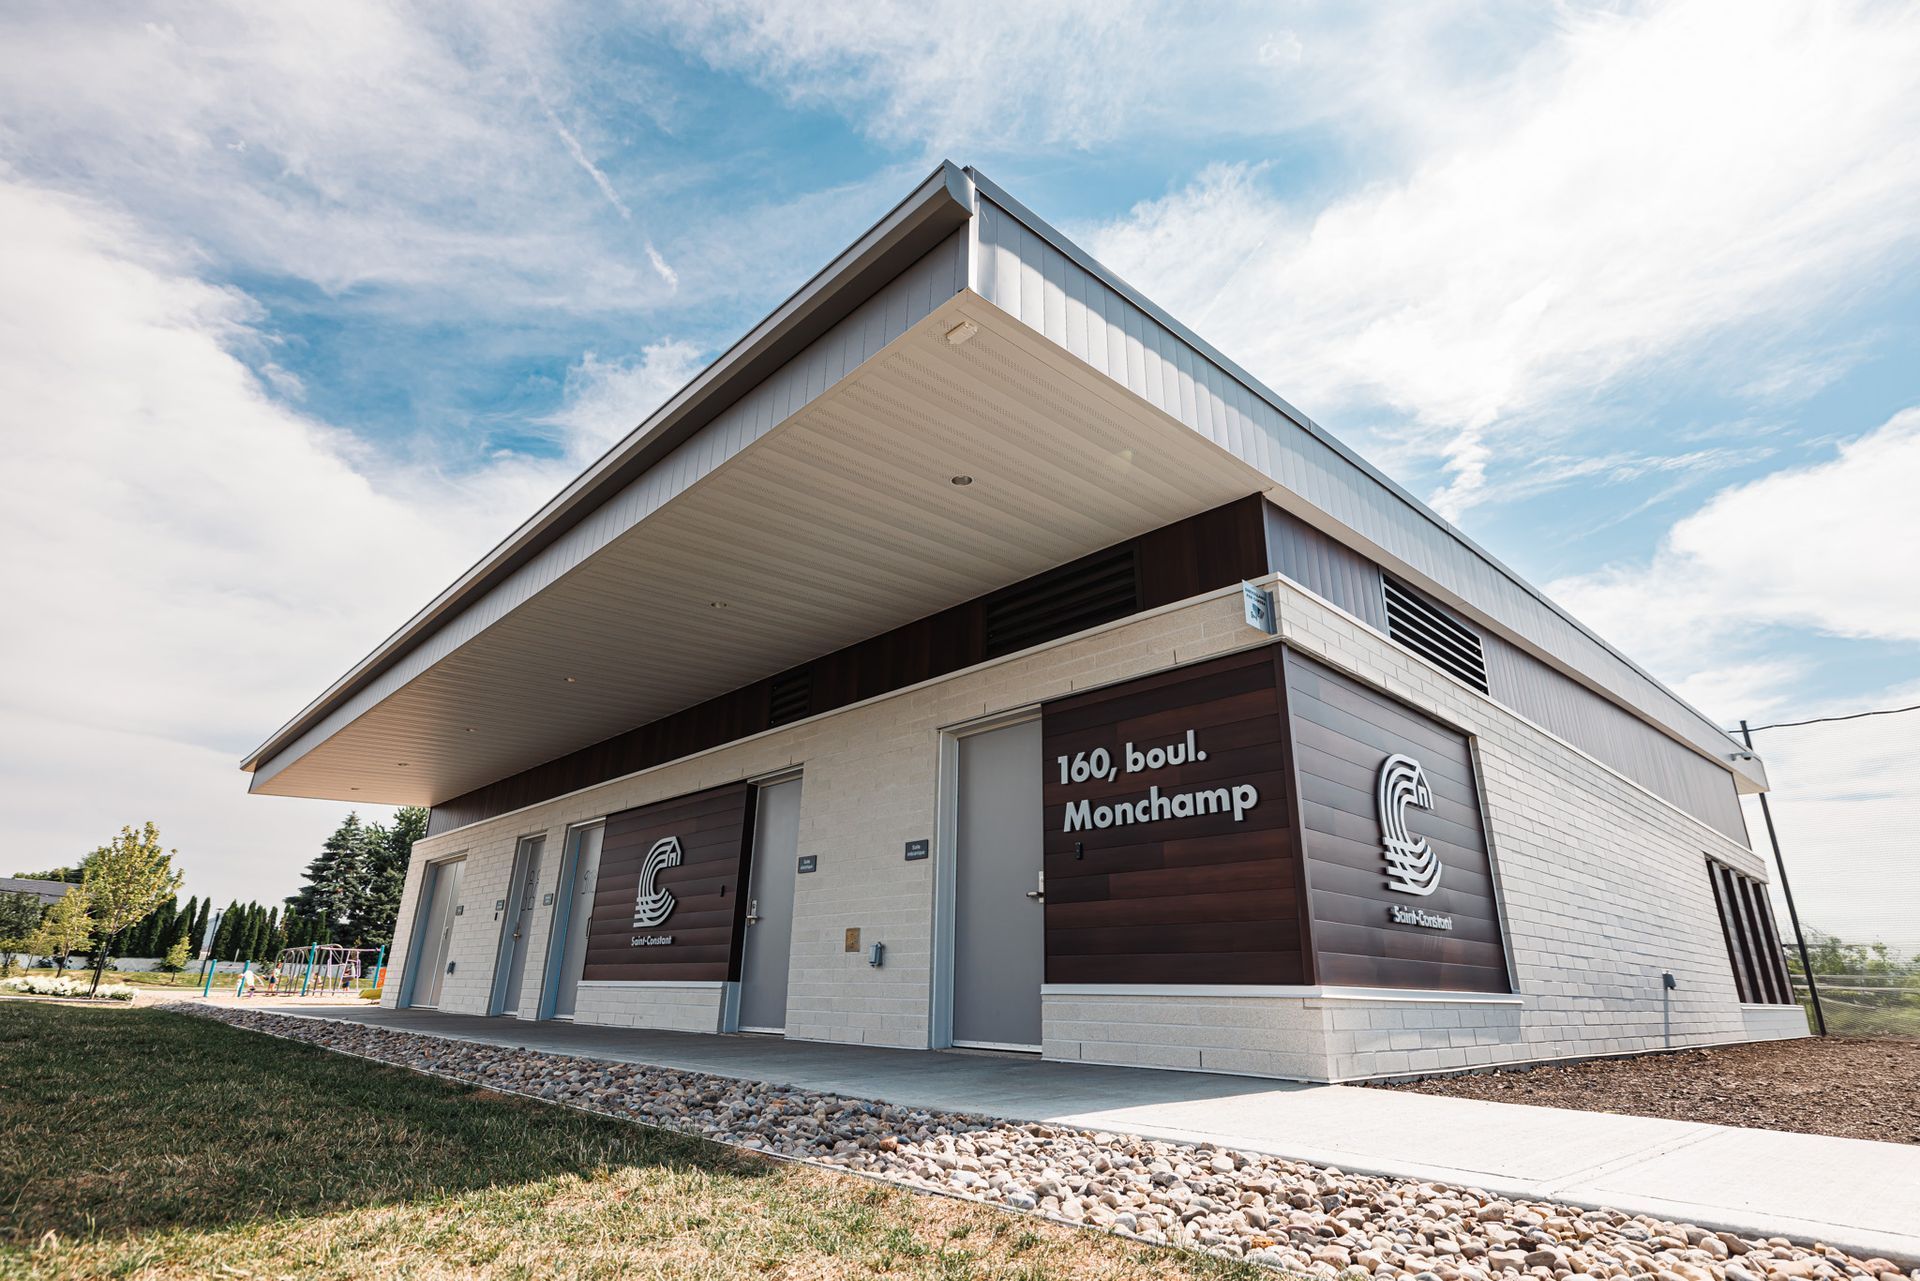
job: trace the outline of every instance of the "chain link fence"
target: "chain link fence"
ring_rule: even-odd
[[[1753,730],[1754,750],[1764,761],[1773,787],[1769,803],[1829,1032],[1834,1035],[1920,1038],[1920,857],[1914,846],[1920,828],[1920,709],[1879,715]],[[1776,921],[1796,992],[1808,1006],[1806,970],[1798,951],[1781,882],[1776,873],[1771,889]],[[1755,849],[1772,861],[1766,823],[1756,799],[1748,798],[1747,820]]]

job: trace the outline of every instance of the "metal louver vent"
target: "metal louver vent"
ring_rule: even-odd
[[[984,603],[985,656],[991,658],[1017,651],[1138,612],[1139,591],[1135,547],[1124,545],[1038,575],[992,596]]]
[[[1394,578],[1382,574],[1389,634],[1392,639],[1483,693],[1490,691],[1480,637],[1443,610]]]
[[[779,674],[771,679],[769,729],[806,718],[811,712],[811,695],[812,673],[811,665]]]

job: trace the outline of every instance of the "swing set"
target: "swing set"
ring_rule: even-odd
[[[236,998],[260,993],[279,996],[357,995],[369,987],[377,991],[384,980],[385,947],[356,947],[327,943],[317,943],[302,947],[287,948],[261,973],[254,970],[252,961],[246,964],[236,982]],[[210,991],[212,975],[209,971],[206,987]]]

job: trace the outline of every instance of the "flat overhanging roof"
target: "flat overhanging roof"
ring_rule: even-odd
[[[431,603],[245,758],[254,792],[431,805],[1169,522],[1259,491],[1726,769],[1743,792],[1765,787],[1764,769],[1720,730],[1446,522],[976,173],[948,164]],[[969,342],[948,343],[947,331],[964,320],[976,328]]]

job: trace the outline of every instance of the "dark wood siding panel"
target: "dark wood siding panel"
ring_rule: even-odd
[[[791,684],[805,680],[807,714],[819,714],[975,665],[989,657],[985,618],[988,602],[1049,576],[1040,575],[844,648],[807,663],[433,806],[428,834],[441,833],[762,732],[774,725],[773,685],[779,680],[791,706]],[[1139,610],[1155,608],[1266,573],[1262,497],[1252,496],[1152,532],[1084,559],[1091,564],[1124,548],[1136,558]]]
[[[748,875],[753,788],[741,782],[613,814],[607,820],[595,890],[583,979],[593,981],[722,981],[737,978],[743,889]],[[683,862],[660,873],[657,883],[675,895],[674,911],[660,926],[636,930],[631,924],[645,856],[657,841],[670,836],[679,839]],[[635,947],[629,941],[638,934],[672,936],[670,945]]]
[[[1294,984],[1303,981],[1304,968],[1285,738],[1272,647],[1263,647],[1048,703],[1043,709],[1047,980],[1056,983]],[[1156,787],[1164,798],[1239,785],[1253,785],[1259,801],[1236,822],[1230,813],[1160,818],[1123,826],[1065,831],[1068,805],[1133,804]],[[1185,743],[1188,729],[1206,758],[1127,773],[1126,744],[1141,752]],[[1117,767],[1113,779],[1061,783],[1057,757],[1107,750]]]
[[[1300,807],[1300,837],[1317,981],[1324,984],[1490,992],[1510,991],[1493,872],[1482,819],[1473,756],[1466,736],[1403,703],[1291,651],[1285,652],[1284,681]],[[1405,753],[1419,761],[1432,793],[1433,806],[1408,811],[1411,830],[1428,840],[1443,865],[1439,887],[1430,896],[1407,895],[1388,889],[1376,792],[1378,775],[1388,756]],[[1450,918],[1453,929],[1441,931],[1391,920],[1394,905]]]

